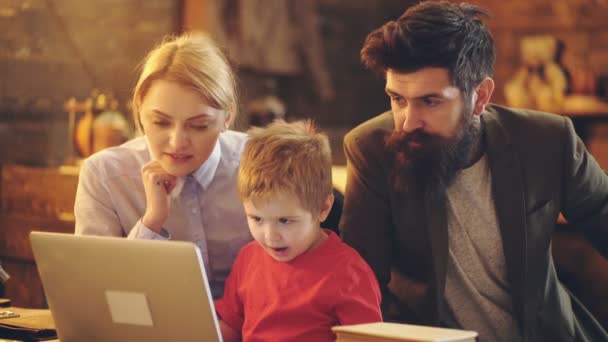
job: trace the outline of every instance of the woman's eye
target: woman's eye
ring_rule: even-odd
[[[191,125],[190,126],[190,127],[196,130],[206,130],[209,126],[205,124],[193,124]]]
[[[170,125],[170,123],[166,121],[154,121],[153,124],[158,126],[165,127]]]

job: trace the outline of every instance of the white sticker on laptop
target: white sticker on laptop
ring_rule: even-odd
[[[113,323],[120,323],[144,326],[153,326],[152,320],[146,297],[144,293],[133,292],[113,291],[107,290],[105,293]]]

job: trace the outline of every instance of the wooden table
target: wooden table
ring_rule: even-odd
[[[14,307],[10,307],[8,308],[0,308],[0,311],[8,310],[19,314],[19,317],[11,318],[7,318],[0,320],[0,323],[9,324],[35,329],[55,329],[55,324],[52,316],[50,310],[46,309],[30,309]],[[48,341],[59,341],[58,339]]]

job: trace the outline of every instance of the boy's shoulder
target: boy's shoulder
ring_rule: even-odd
[[[343,270],[348,271],[371,271],[371,269],[367,263],[356,250],[344,242],[333,232],[332,238],[327,241],[331,244],[332,256],[332,263],[335,267],[337,271]]]
[[[378,284],[374,273],[372,269],[356,250],[342,241],[337,235],[335,241],[330,241],[332,250],[328,260],[324,261],[329,265],[323,270],[326,274],[326,278],[329,284],[335,284],[335,286],[328,286],[329,291],[334,293],[339,299],[346,295],[352,295],[359,296],[362,289],[377,289]]]

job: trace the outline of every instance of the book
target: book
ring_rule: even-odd
[[[367,341],[388,342],[475,342],[478,335],[477,332],[464,330],[441,328],[426,326],[405,324],[381,322],[373,323],[352,325],[338,326],[333,327],[332,330],[337,336],[336,342],[363,342]]]

